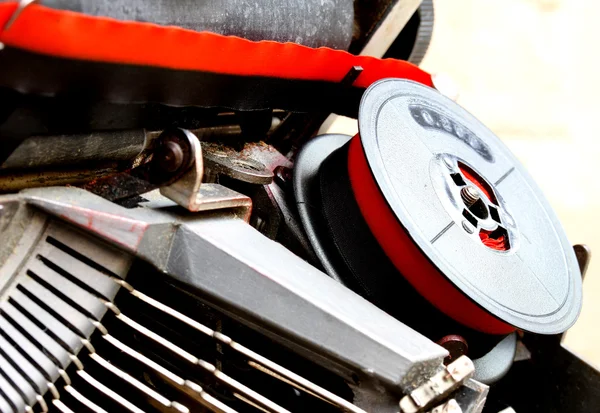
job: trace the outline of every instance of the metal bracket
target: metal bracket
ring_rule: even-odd
[[[206,211],[229,208],[235,208],[240,210],[239,217],[248,223],[252,209],[252,202],[250,198],[244,195],[218,184],[202,184],[204,172],[204,168],[201,144],[197,137],[191,132],[186,130],[180,129],[186,139],[189,146],[191,158],[191,164],[190,169],[186,172],[176,181],[169,185],[160,188],[160,193],[180,205],[192,212]]]
[[[399,406],[402,413],[417,413],[428,407],[433,403],[442,399],[456,389],[473,375],[474,371],[474,366],[472,361],[466,356],[462,356],[450,364],[443,370],[437,373],[426,382],[401,399]],[[433,412],[438,412],[434,408]],[[445,410],[439,410],[441,413]]]
[[[205,167],[205,174],[209,175],[208,183],[218,174],[223,174],[242,182],[261,185],[269,185],[273,180],[274,174],[263,164],[237,151],[219,144],[206,142],[202,142],[202,148]]]
[[[431,410],[430,413],[461,413],[463,412],[460,406],[455,399],[450,399],[449,401]]]

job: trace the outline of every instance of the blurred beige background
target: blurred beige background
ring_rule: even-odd
[[[561,220],[572,243],[586,243],[596,252],[584,282],[584,308],[579,320],[566,336],[566,345],[589,361],[600,367],[600,50],[596,43],[600,36],[600,1],[590,0],[436,0],[436,23],[432,45],[422,66],[431,73],[445,73],[454,80],[460,93],[458,101],[499,135],[527,167],[545,193]]]
[[[441,73],[452,79],[459,92],[458,101],[500,136],[525,165],[544,192],[560,218],[572,243],[587,243],[596,254],[592,260],[584,284],[584,306],[579,320],[566,336],[565,345],[590,362],[600,367],[600,161],[600,48],[595,44],[600,37],[600,0],[434,0],[436,17],[432,44],[421,66],[431,73]],[[334,124],[323,129],[327,131],[354,134],[357,130],[356,121],[339,117]]]

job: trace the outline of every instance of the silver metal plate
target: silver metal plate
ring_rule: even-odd
[[[435,266],[464,293],[495,316],[519,328],[538,333],[551,334],[563,332],[575,322],[581,308],[582,282],[575,255],[558,220],[539,189],[516,158],[494,134],[459,105],[430,88],[407,80],[385,79],[371,86],[364,95],[359,112],[359,129],[367,160],[379,187],[399,221]],[[477,233],[471,234],[463,228],[459,204],[446,178],[459,161],[470,166],[493,188],[497,199],[500,224],[507,230],[512,246],[508,251],[497,251],[484,246]],[[482,227],[493,225],[487,220]]]

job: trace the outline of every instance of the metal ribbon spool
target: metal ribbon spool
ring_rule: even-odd
[[[324,268],[333,276],[402,320],[421,311],[423,301],[454,322],[484,336],[501,337],[517,329],[543,334],[561,333],[575,323],[581,307],[582,283],[576,257],[558,220],[539,189],[518,161],[495,135],[465,110],[433,89],[409,81],[386,79],[371,86],[363,97],[359,113],[360,134],[353,138],[338,135],[319,137],[305,146],[296,163],[295,189],[301,217],[313,246]],[[421,297],[407,299],[409,287]],[[436,323],[430,318],[421,316],[421,323]],[[343,249],[350,244],[359,245],[351,251]],[[354,242],[343,242],[349,236],[355,237]],[[364,229],[363,219],[369,234],[360,233]],[[342,216],[351,209],[350,216]],[[431,326],[421,325],[426,331]]]

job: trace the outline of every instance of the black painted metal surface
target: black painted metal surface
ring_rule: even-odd
[[[595,368],[578,357],[567,349],[560,345],[561,336],[549,336],[527,335],[522,340],[532,354],[531,359],[516,362],[506,376],[499,382],[491,388],[484,413],[494,413],[508,406],[512,407],[516,412],[570,413],[597,412],[600,407],[600,372]]]

